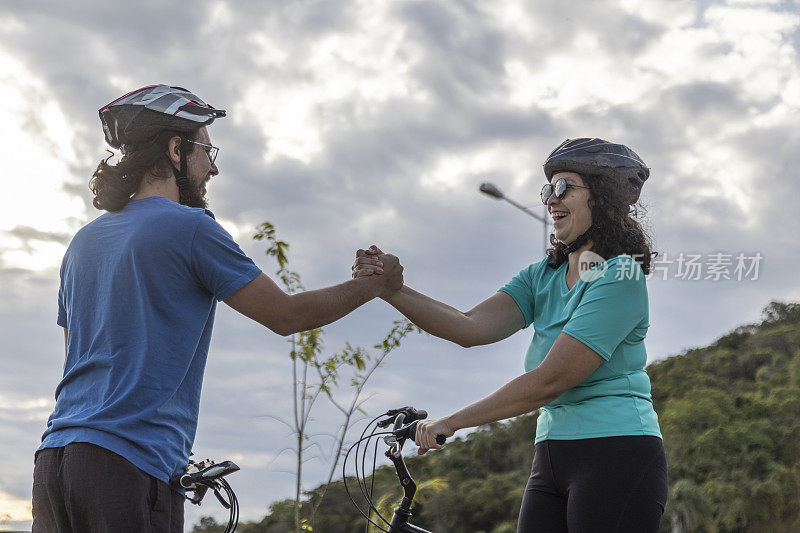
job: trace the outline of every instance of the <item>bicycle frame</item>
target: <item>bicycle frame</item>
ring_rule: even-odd
[[[404,496],[402,501],[395,509],[390,525],[390,533],[431,533],[430,531],[423,529],[408,522],[412,515],[411,510],[416,489],[416,484],[409,474],[402,455],[399,452],[396,457],[390,450],[385,453],[393,462],[399,478],[404,489]]]

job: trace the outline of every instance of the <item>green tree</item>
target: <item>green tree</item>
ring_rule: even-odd
[[[711,517],[708,513],[711,503],[704,490],[689,479],[680,479],[670,487],[669,496],[670,507],[664,517],[671,525],[673,533],[688,533],[700,531],[716,532]]]

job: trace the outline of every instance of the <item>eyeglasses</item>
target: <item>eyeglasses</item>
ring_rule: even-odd
[[[219,151],[219,148],[212,145],[206,144],[191,140],[186,139],[186,142],[202,146],[208,149],[207,154],[212,165],[213,165]]]
[[[544,185],[541,191],[541,197],[542,203],[546,205],[551,195],[555,194],[555,197],[559,199],[563,199],[566,193],[569,188],[576,188],[589,189],[589,187],[574,185],[567,182],[565,178],[560,178],[555,182],[555,186],[549,183]]]

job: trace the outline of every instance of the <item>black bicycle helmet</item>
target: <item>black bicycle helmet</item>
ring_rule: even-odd
[[[638,201],[642,186],[649,176],[650,171],[641,158],[632,149],[620,144],[615,144],[599,138],[578,138],[566,140],[550,153],[543,166],[545,175],[548,182],[556,172],[569,171],[588,176],[599,174],[621,182],[631,193],[629,203],[633,204]]]

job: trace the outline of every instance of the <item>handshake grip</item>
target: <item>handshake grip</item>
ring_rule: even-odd
[[[359,249],[356,253],[356,257],[352,269],[352,277],[354,278],[374,276],[374,282],[383,286],[380,296],[384,298],[390,296],[401,289],[403,285],[403,268],[397,257],[391,254],[384,254],[380,249],[373,245],[367,250]]]

